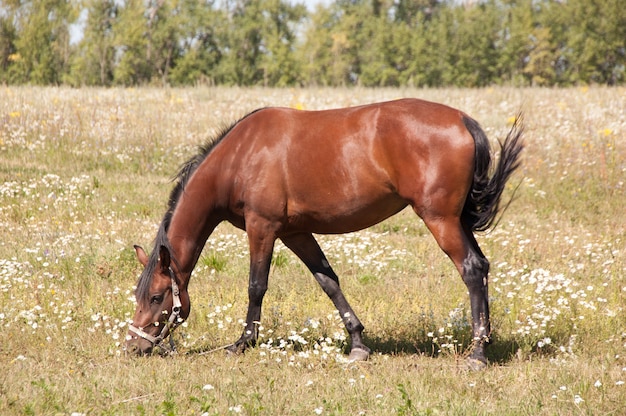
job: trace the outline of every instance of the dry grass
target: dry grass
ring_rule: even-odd
[[[3,336],[0,355],[0,413],[5,414],[421,414],[621,414],[626,400],[626,265],[625,261],[626,89],[585,88],[567,89],[400,90],[135,89],[130,90],[8,88],[0,89],[0,304],[0,326]],[[319,239],[341,278],[345,293],[366,326],[366,340],[376,353],[367,363],[344,363],[345,334],[331,304],[295,257],[279,245],[276,252],[263,317],[262,344],[243,356],[230,357],[213,350],[238,338],[246,306],[247,246],[245,234],[224,224],[210,237],[191,284],[192,317],[176,334],[180,353],[172,357],[129,358],[119,351],[133,307],[132,290],[139,269],[131,244],[151,245],[177,166],[223,125],[260,106],[281,105],[314,110],[416,95],[461,108],[479,120],[492,139],[504,136],[514,115],[521,109],[526,113],[527,141],[523,171],[513,181],[522,181],[515,201],[496,230],[478,238],[492,263],[491,290],[495,338],[489,354],[492,364],[484,373],[465,372],[461,363],[469,338],[467,294],[462,282],[424,226],[408,211],[366,231],[344,236],[324,236]]]

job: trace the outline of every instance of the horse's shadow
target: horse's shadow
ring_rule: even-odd
[[[438,346],[428,339],[418,339],[414,340],[402,339],[394,339],[364,336],[364,343],[371,349],[373,354],[392,355],[403,354],[412,355],[412,354],[430,357],[436,357],[440,354]],[[496,338],[491,341],[486,351],[486,356],[491,363],[496,363],[502,365],[512,361],[520,347],[518,343],[510,339],[498,339]],[[462,355],[469,355],[471,347],[469,343],[460,345],[456,354]]]
[[[436,358],[441,354],[437,345],[427,338],[418,338],[414,340],[404,339],[383,338],[372,336],[364,336],[364,342],[371,350],[372,354],[391,355],[416,355]],[[486,352],[486,356],[491,363],[502,365],[512,361],[520,347],[518,343],[510,339],[502,339],[502,340],[495,338],[489,345]],[[203,355],[215,352],[221,350],[226,351],[225,347],[211,348],[207,346],[201,346],[188,350],[187,355]],[[455,353],[462,357],[470,354],[470,343],[460,345]],[[349,353],[350,345],[345,345],[344,353]]]

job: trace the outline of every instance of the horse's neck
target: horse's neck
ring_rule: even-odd
[[[183,192],[177,205],[173,213],[170,225],[167,234],[176,259],[179,272],[185,275],[190,275],[197,261],[208,238],[211,233],[221,220],[216,218],[210,196],[204,194],[201,201],[190,195],[199,195],[198,193],[188,192]]]

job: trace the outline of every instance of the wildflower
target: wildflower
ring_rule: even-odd
[[[321,407],[319,407],[314,409],[315,414],[320,415],[323,413],[323,408]]]
[[[584,399],[581,398],[580,395],[576,394],[574,397],[574,402],[577,406],[578,405],[584,402]]]
[[[538,341],[537,345],[539,348],[543,348],[546,344],[547,345],[551,344],[551,338],[549,337],[547,337],[543,339]]]
[[[214,386],[210,384],[207,384],[202,387],[202,390],[207,391],[214,390]]]
[[[598,380],[594,383],[594,387],[598,388],[602,386],[602,384],[600,380]]]

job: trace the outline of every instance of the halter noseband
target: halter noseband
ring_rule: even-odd
[[[171,337],[171,331],[177,326],[182,306],[180,299],[180,291],[176,282],[174,273],[170,266],[169,271],[170,275],[173,301],[172,312],[169,317],[158,336],[154,336],[144,331],[144,327],[137,327],[131,324],[129,326],[129,330],[138,336],[150,342],[155,347],[159,346],[170,352],[175,350]],[[165,334],[168,329],[170,330],[170,346],[168,347],[161,345],[162,342],[165,338]]]

